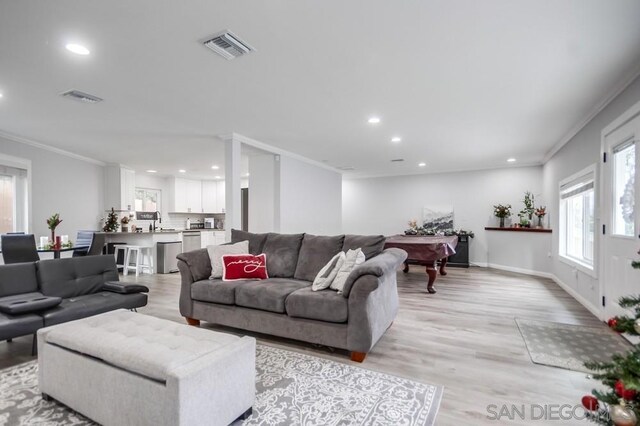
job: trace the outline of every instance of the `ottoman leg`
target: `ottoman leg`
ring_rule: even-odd
[[[34,332],[32,344],[32,351],[31,355],[34,356],[36,356],[38,352],[36,351],[38,350],[37,343],[37,336]]]
[[[250,416],[251,418],[252,412],[252,407],[246,411],[238,418],[241,420],[247,420]]]
[[[41,396],[44,401],[48,402],[52,400],[52,398],[48,395],[44,393],[42,393]]]

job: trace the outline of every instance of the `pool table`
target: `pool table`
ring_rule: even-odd
[[[427,291],[431,294],[437,293],[434,287],[437,275],[437,267],[439,262],[439,271],[441,275],[446,275],[446,268],[447,258],[456,253],[455,249],[458,241],[458,236],[428,236],[406,235],[396,235],[387,237],[384,248],[389,248],[393,247],[403,249],[408,253],[408,257],[403,269],[406,274],[409,270],[409,264],[417,264],[426,266],[426,273],[428,277]]]

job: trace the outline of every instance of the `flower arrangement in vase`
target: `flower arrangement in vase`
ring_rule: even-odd
[[[49,229],[51,232],[51,244],[55,245],[53,247],[57,246],[58,242],[56,240],[55,231],[57,227],[62,221],[60,217],[59,213],[55,213],[46,221]]]
[[[500,204],[492,206],[494,207],[494,215],[500,219],[500,226],[501,228],[505,226],[505,218],[510,217],[512,213],[511,212],[511,205],[509,204],[504,205]]]
[[[122,217],[120,221],[121,223],[121,232],[128,232],[128,225],[131,220],[132,220],[133,216],[134,215],[126,215]]]
[[[538,219],[538,223],[537,227],[539,228],[543,228],[543,220],[546,214],[547,214],[546,210],[546,206],[541,206],[536,209],[534,213]]]

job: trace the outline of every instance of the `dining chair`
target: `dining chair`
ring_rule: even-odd
[[[104,246],[107,238],[102,234],[99,234],[95,231],[78,231],[75,246],[79,248],[73,251],[73,257],[88,256],[99,255],[103,254]]]
[[[32,262],[40,260],[37,250],[34,234],[5,234],[0,237],[0,241],[4,263],[5,264],[9,264],[27,262]]]
[[[101,255],[103,254],[106,241],[106,236],[103,234],[94,232],[87,254],[88,256]]]

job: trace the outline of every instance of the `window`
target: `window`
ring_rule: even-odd
[[[26,232],[28,223],[27,198],[27,170],[2,164],[2,159],[0,159],[0,234],[11,232]]]
[[[560,188],[560,254],[564,259],[589,269],[593,271],[594,257],[595,223],[595,170],[593,166],[561,182]]]
[[[635,233],[634,195],[635,165],[635,144],[631,141],[617,146],[613,151],[613,179],[614,183],[613,232],[614,235],[628,236],[634,237]]]
[[[161,191],[157,189],[136,188],[135,193],[135,211],[149,212],[153,212],[160,211],[161,203]]]

